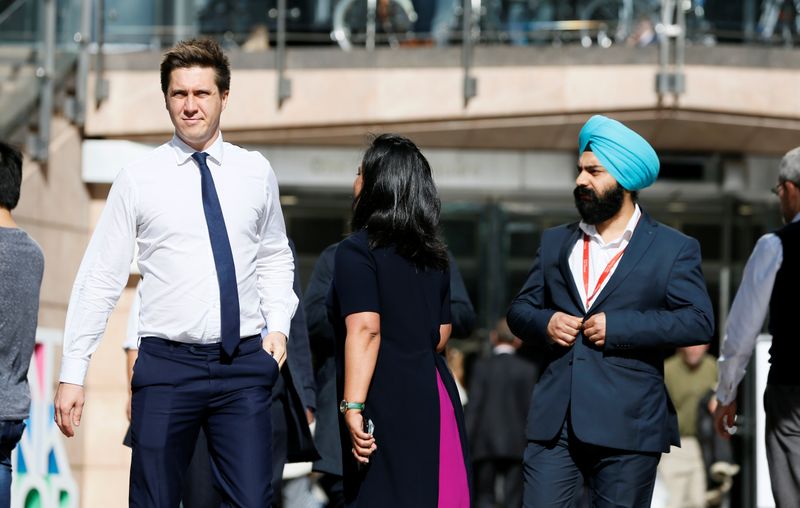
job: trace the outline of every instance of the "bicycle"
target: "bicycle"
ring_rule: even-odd
[[[762,10],[758,23],[758,31],[760,39],[765,42],[771,42],[779,21],[781,25],[781,37],[787,46],[791,46],[793,43],[792,28],[790,22],[794,18],[794,29],[795,35],[800,32],[800,0],[794,0],[791,2],[783,0],[765,0],[762,6]],[[790,12],[793,6],[795,12]]]
[[[652,22],[658,19],[659,0],[592,0],[579,9],[579,20],[584,21],[597,21],[607,23],[609,29],[599,31],[596,37],[598,46],[607,48],[616,43],[624,43],[633,32],[634,24],[639,20],[648,20]],[[585,47],[592,46],[592,37],[587,33],[581,33],[581,44]]]
[[[378,41],[388,43],[390,47],[398,47],[403,40],[414,38],[413,26],[417,19],[417,14],[410,0],[340,0],[337,4],[333,13],[331,38],[345,51],[351,51],[355,45],[365,46],[367,50],[372,50]]]

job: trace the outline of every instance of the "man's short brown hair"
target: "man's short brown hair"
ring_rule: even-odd
[[[228,59],[224,54],[218,43],[211,39],[192,39],[187,41],[182,41],[165,53],[160,66],[161,90],[166,96],[169,85],[172,71],[179,68],[202,67],[215,69],[216,83],[220,94],[228,91],[230,87],[230,67]]]

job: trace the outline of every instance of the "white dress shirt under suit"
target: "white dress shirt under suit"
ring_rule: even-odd
[[[186,343],[212,343],[220,341],[220,299],[215,264],[202,202],[200,173],[197,164],[191,157],[195,151],[176,136],[172,140],[154,150],[151,154],[121,170],[112,187],[106,204],[83,259],[72,292],[65,325],[64,348],[60,381],[82,385],[91,356],[98,346],[108,318],[127,282],[135,243],[139,250],[138,262],[142,276],[139,336],[151,336]],[[289,336],[290,322],[298,302],[292,289],[294,264],[285,231],[276,178],[268,161],[261,155],[224,142],[221,133],[205,153],[223,212],[234,260],[240,307],[240,337],[258,335],[263,328]]]
[[[590,296],[594,290],[601,275],[612,259],[629,244],[633,232],[641,217],[641,211],[637,203],[634,212],[628,222],[624,231],[621,236],[609,242],[605,242],[594,226],[581,221],[578,226],[589,238],[589,269],[588,286]],[[588,310],[587,304],[587,295],[584,287],[583,272],[583,235],[581,235],[568,257],[570,270],[584,306],[584,310]],[[620,259],[614,264],[603,282],[593,297],[596,298],[608,282],[619,264]]]
[[[717,397],[720,403],[727,405],[736,399],[738,385],[745,374],[747,365],[754,350],[756,341],[767,315],[776,275],[783,261],[783,249],[781,241],[774,233],[768,233],[758,240],[745,267],[741,283],[734,299],[728,318],[725,337],[722,343],[719,360],[719,382],[717,390]],[[800,221],[800,214],[796,214],[792,222]]]

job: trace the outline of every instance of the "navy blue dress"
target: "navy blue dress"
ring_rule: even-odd
[[[377,448],[368,465],[359,468],[351,452],[351,443],[345,420],[340,416],[345,498],[348,506],[415,508],[437,507],[439,474],[439,441],[440,415],[437,370],[446,388],[458,423],[464,461],[468,465],[462,412],[455,384],[443,358],[435,350],[440,335],[439,326],[450,322],[450,293],[449,274],[445,271],[419,269],[412,263],[395,252],[394,247],[381,247],[370,251],[366,231],[360,231],[342,241],[336,253],[333,282],[328,299],[329,316],[335,328],[337,355],[337,394],[340,401],[343,395],[345,323],[346,315],[361,312],[380,313],[381,342],[376,366],[368,392],[364,416],[373,420]]]

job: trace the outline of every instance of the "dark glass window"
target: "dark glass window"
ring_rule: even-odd
[[[347,229],[346,220],[340,217],[327,218],[295,216],[288,219],[288,234],[295,243],[296,248],[299,254],[305,254],[317,256],[328,246],[342,240]]]
[[[702,256],[703,260],[721,260],[722,256],[722,230],[720,225],[712,224],[699,224],[685,223],[681,229],[687,235],[697,239],[700,243]]]
[[[462,219],[442,219],[441,224],[442,234],[452,254],[457,257],[474,257],[477,250],[477,221],[474,219]]]

